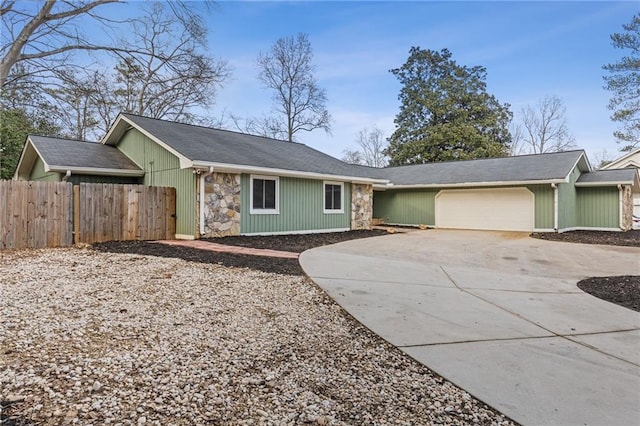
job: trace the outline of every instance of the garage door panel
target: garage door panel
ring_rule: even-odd
[[[436,197],[436,226],[443,228],[494,230],[525,231],[533,231],[534,215],[534,194],[525,188],[501,188],[499,189],[452,190],[443,190]]]

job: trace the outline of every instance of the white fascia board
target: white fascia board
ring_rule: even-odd
[[[593,171],[590,163],[588,159],[584,150],[583,150],[581,154],[578,158],[576,162],[574,164],[566,178],[568,182],[568,180],[571,173],[575,168],[577,166],[581,159],[585,159],[584,160],[587,166],[587,171],[589,172]]]
[[[181,169],[186,169],[193,166],[193,161],[189,159],[161,140],[124,116],[120,115],[105,137],[103,139],[101,143],[106,144],[113,134],[118,140],[122,137],[123,131],[120,135],[116,135],[115,129],[124,122],[128,125],[127,128],[131,127],[137,130],[171,153],[179,159]],[[116,145],[115,141],[107,144],[111,145]]]
[[[592,187],[607,186],[628,185],[632,185],[634,181],[610,181],[608,182],[576,182],[575,185],[577,187]]]
[[[65,173],[69,171],[73,174],[89,174],[94,175],[117,176],[130,176],[139,177],[144,176],[145,172],[142,170],[129,170],[105,168],[96,168],[78,167],[60,166],[46,166],[44,171],[51,172]]]
[[[28,135],[19,160],[16,167],[13,178],[14,180],[18,180],[20,177],[20,172],[24,165],[23,164],[27,152],[31,147],[36,154],[36,158],[39,157],[42,159],[44,165],[45,171],[47,171],[48,165],[37,149],[29,136]],[[32,169],[35,162],[35,157],[30,166]]]
[[[335,180],[347,181],[352,183],[373,184],[386,184],[390,181],[386,180],[360,177],[351,176],[333,175],[313,172],[309,172],[272,168],[253,166],[221,163],[209,162],[202,162],[194,161],[190,167],[203,169],[207,169],[212,166],[215,171],[221,172],[242,173],[252,173],[265,175],[278,176],[293,177],[310,179]]]
[[[433,189],[446,188],[465,188],[482,187],[505,186],[515,186],[560,183],[566,183],[566,179],[550,179],[546,180],[516,181],[479,182],[447,184],[425,184],[403,185],[398,185],[390,184],[384,189],[422,189],[420,188],[428,189],[435,188]]]

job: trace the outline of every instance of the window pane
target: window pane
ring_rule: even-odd
[[[264,209],[276,209],[276,180],[264,180]]]
[[[253,208],[258,209],[262,209],[264,204],[263,190],[265,181],[261,179],[253,179]]]
[[[325,210],[329,210],[332,209],[333,201],[332,203],[332,199],[333,193],[332,192],[331,185],[325,185]]]
[[[341,192],[342,188],[341,185],[329,184],[325,184],[325,210],[341,210]]]

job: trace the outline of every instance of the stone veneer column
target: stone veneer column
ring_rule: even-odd
[[[352,184],[351,193],[352,202],[351,203],[351,230],[367,230],[371,229],[371,224],[373,213],[373,186],[369,184]]]
[[[214,172],[205,178],[205,197],[204,204],[205,216],[204,237],[218,237],[240,235],[241,178],[240,174]]]

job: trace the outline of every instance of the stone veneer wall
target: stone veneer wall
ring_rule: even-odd
[[[201,237],[218,237],[240,235],[241,178],[240,174],[214,172],[213,174],[205,177],[205,198],[204,202],[205,218],[204,235]]]
[[[373,213],[373,186],[369,184],[352,184],[352,189],[351,194],[352,198],[351,205],[351,230],[366,230],[371,229],[371,225]]]
[[[633,229],[633,197],[632,190],[631,186],[628,185],[623,187],[622,202],[621,208],[623,209],[622,214],[622,221],[621,226],[622,230],[627,231]]]

